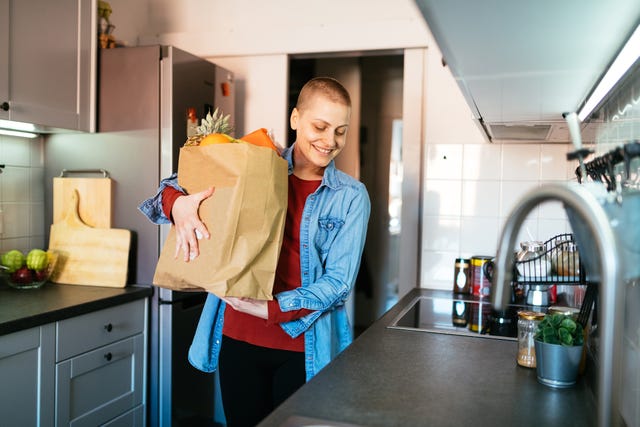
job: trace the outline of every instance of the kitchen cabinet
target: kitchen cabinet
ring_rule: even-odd
[[[110,422],[114,425],[144,426],[144,402],[143,398],[145,359],[146,300],[139,300],[125,304],[57,322],[56,391],[56,425],[92,426]]]
[[[37,425],[44,427],[54,425],[54,403],[52,398],[54,387],[55,329],[54,323],[42,326],[36,327],[0,336],[0,377],[2,384],[0,388],[0,414],[2,414],[2,425],[13,426],[33,426]]]
[[[148,298],[137,298],[103,308],[101,302],[84,302],[94,306],[92,310],[79,306],[69,308],[75,315],[54,318],[40,325],[14,331],[0,335],[0,426],[93,426],[98,425],[121,426],[144,426],[146,419],[146,402],[145,395],[146,373]],[[65,294],[68,300],[73,300],[75,294],[111,292],[107,287],[104,291],[95,287],[68,286],[77,290],[74,295],[57,290],[66,286],[56,285],[38,290],[41,301],[48,301],[47,290],[60,299]],[[2,295],[5,302],[15,296],[21,296],[25,302],[21,307],[23,312],[28,312],[30,294],[22,294],[9,290]],[[56,302],[43,304],[55,307]]]
[[[0,0],[0,119],[32,123],[45,132],[50,129],[65,129],[95,132],[95,109],[97,45],[96,0],[59,0],[54,2],[45,0]]]

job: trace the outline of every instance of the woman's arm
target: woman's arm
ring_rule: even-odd
[[[183,259],[187,262],[199,255],[197,234],[205,238],[210,238],[209,232],[198,216],[198,209],[201,202],[212,195],[214,191],[213,187],[192,195],[187,195],[185,190],[177,184],[177,175],[173,174],[168,178],[163,179],[155,195],[140,204],[139,209],[149,220],[156,224],[174,224],[176,232],[176,242],[175,257],[177,258],[181,249],[183,253]],[[169,209],[170,215],[167,215],[163,200],[166,191],[174,195],[177,190],[185,195],[176,198]]]
[[[307,330],[322,313],[344,304],[355,282],[365,241],[370,209],[370,200],[363,185],[351,202],[345,217],[345,221],[332,244],[327,255],[324,272],[314,283],[292,290],[279,293],[276,297],[283,312],[302,309],[309,309],[311,313],[301,318],[281,324],[282,328],[290,335],[294,337]]]

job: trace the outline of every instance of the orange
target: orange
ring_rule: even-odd
[[[199,145],[203,146],[215,144],[220,144],[234,142],[234,139],[230,136],[225,134],[219,133],[214,133],[206,136],[202,139]]]
[[[241,141],[248,142],[255,145],[269,148],[273,149],[277,153],[279,153],[278,149],[275,145],[272,140],[269,136],[267,130],[264,128],[260,128],[240,138]]]

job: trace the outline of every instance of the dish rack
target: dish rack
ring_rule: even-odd
[[[524,284],[549,285],[557,284],[568,285],[586,285],[586,275],[573,234],[566,233],[557,235],[544,242],[544,249],[536,256],[525,261],[516,261],[514,264],[514,276],[516,282]]]

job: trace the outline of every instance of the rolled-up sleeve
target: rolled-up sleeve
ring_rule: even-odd
[[[183,193],[187,192],[177,183],[177,174],[174,174],[167,178],[161,180],[159,187],[155,195],[143,201],[137,208],[152,222],[156,224],[167,224],[172,223],[170,219],[165,213],[163,209],[163,192],[166,187],[171,187]]]

